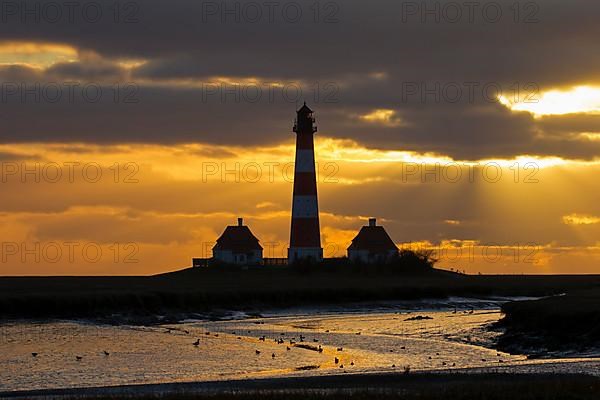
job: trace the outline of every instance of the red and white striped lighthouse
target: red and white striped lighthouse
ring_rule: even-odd
[[[312,111],[305,103],[297,112],[297,118],[293,129],[296,134],[296,148],[292,214],[290,241],[290,246],[288,250],[288,260],[289,264],[302,259],[310,259],[320,262],[323,258],[323,250],[321,246],[315,162],[313,134],[317,131]]]

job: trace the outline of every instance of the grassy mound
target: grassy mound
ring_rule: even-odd
[[[532,301],[522,301],[506,303],[503,307],[505,318],[498,324],[507,329],[499,342],[499,347],[508,351],[518,352],[523,351],[543,356],[546,351],[571,351],[582,352],[600,350],[600,288],[592,290],[578,291],[573,293]]]

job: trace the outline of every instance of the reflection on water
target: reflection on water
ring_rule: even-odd
[[[538,369],[544,363],[564,371],[588,370],[590,363],[598,367],[598,360],[571,360],[566,364],[544,361],[526,361],[526,357],[499,353],[489,347],[497,334],[485,328],[501,317],[498,310],[393,312],[389,311],[297,315],[213,322],[193,321],[177,325],[146,327],[117,327],[68,322],[42,324],[22,323],[0,326],[0,391],[66,387],[78,387],[167,382],[234,379],[265,376],[304,375],[402,370],[408,365],[412,371],[467,368]]]

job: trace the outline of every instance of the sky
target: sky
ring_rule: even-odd
[[[600,53],[598,49],[600,2],[587,0],[498,1],[235,1],[151,0],[124,2],[96,0],[77,3],[40,1],[0,2],[0,275],[113,275],[154,274],[190,266],[192,257],[205,257],[224,228],[241,216],[262,243],[266,257],[285,257],[288,246],[293,175],[295,111],[304,100],[314,110],[319,130],[315,137],[322,241],[326,256],[343,256],[351,240],[370,217],[376,217],[400,248],[434,251],[440,267],[472,273],[519,274],[600,273]]]

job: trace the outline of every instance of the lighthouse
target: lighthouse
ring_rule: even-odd
[[[296,134],[296,149],[294,179],[290,241],[290,246],[288,250],[288,263],[292,264],[298,260],[306,260],[321,261],[323,257],[323,250],[321,246],[315,163],[314,148],[314,141],[313,137],[317,130],[312,110],[305,103],[297,112],[297,116],[293,130]]]

